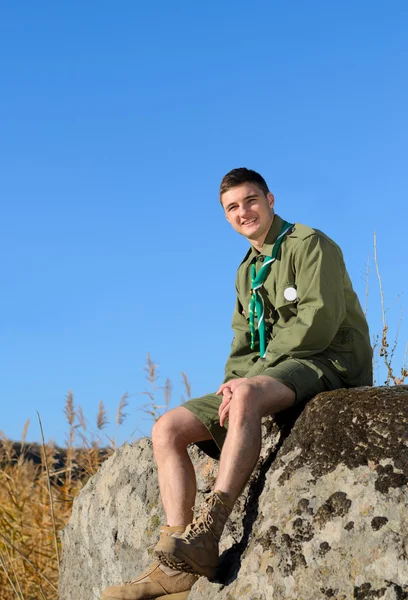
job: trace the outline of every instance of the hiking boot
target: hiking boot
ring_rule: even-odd
[[[111,586],[104,590],[101,600],[186,600],[192,587],[199,577],[193,574],[180,571],[162,564],[157,560],[150,568],[136,579],[117,586]],[[181,535],[185,527],[176,527],[162,526],[160,533],[160,541],[171,535],[176,534]]]
[[[210,579],[214,577],[216,572],[219,554],[219,541],[226,522],[232,510],[233,506],[227,495],[220,491],[215,491],[209,495],[200,508],[199,513],[181,535],[179,532],[162,537],[155,548],[155,552],[162,563],[167,566],[192,573],[204,575]]]

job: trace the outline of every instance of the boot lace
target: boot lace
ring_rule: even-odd
[[[211,512],[213,508],[220,500],[214,493],[200,507],[197,516],[194,518],[192,523],[188,525],[182,537],[188,541],[194,540],[198,535],[207,533],[210,530],[214,520]]]

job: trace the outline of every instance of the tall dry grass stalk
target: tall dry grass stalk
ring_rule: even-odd
[[[191,399],[191,385],[189,380],[185,372],[183,370],[181,373],[185,390],[186,394],[186,399],[182,396],[182,401],[184,402],[187,398],[187,400]]]
[[[402,364],[400,370],[400,374],[397,374],[394,368],[393,363],[394,356],[399,342],[399,337],[402,320],[402,312],[401,312],[395,337],[390,348],[389,335],[389,329],[386,317],[385,300],[377,253],[377,239],[376,232],[374,232],[373,242],[374,250],[374,259],[379,287],[381,308],[382,326],[381,335],[376,338],[373,345],[374,353],[378,350],[379,355],[383,360],[386,370],[386,376],[385,385],[402,385],[408,376],[407,362],[408,346],[408,341],[405,347]]]
[[[156,422],[164,412],[168,411],[171,400],[172,388],[171,380],[167,378],[164,386],[158,386],[158,365],[154,362],[149,354],[147,354],[145,372],[150,389],[140,393],[149,397],[149,402],[141,407],[142,412],[148,415],[149,418]],[[164,404],[158,404],[156,399],[157,397],[157,393],[163,393]]]
[[[49,467],[46,448],[42,423],[40,415],[37,410],[38,418],[41,434],[44,462],[46,472],[48,491],[50,503],[50,510],[53,527],[54,542],[57,561],[57,566],[59,571],[60,555],[57,536],[57,532],[55,520],[55,514],[53,496],[51,484],[50,472]]]

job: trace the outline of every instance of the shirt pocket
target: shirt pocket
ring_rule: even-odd
[[[289,323],[293,318],[297,316],[297,303],[298,305],[297,288],[295,282],[288,282],[278,288],[276,293],[275,308],[279,324],[284,325]]]

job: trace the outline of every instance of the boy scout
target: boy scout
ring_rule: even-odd
[[[224,381],[216,393],[189,401],[163,415],[153,428],[152,438],[162,500],[168,523],[162,527],[159,541],[155,549],[157,560],[148,571],[132,582],[104,590],[103,600],[184,600],[198,576],[213,577],[217,568],[219,539],[234,504],[245,485],[258,459],[261,445],[261,419],[297,404],[303,404],[320,392],[340,388],[372,384],[372,353],[366,320],[347,273],[340,248],[324,234],[305,225],[288,223],[274,213],[274,198],[260,174],[242,167],[229,172],[221,181],[220,200],[227,219],[235,231],[247,238],[251,246],[238,269],[236,280],[237,299],[232,322],[234,336],[230,355],[226,364]],[[193,519],[193,509],[196,493],[195,471],[187,453],[187,445],[196,443],[209,454],[220,458],[218,474],[214,489]]]

